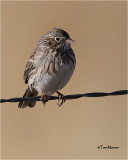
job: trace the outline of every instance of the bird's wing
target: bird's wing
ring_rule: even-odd
[[[35,50],[30,57],[26,65],[24,73],[24,77],[23,77],[26,84],[28,83],[28,80],[30,76],[30,72],[31,74],[32,72],[36,67],[34,64],[34,59],[33,59],[36,53],[37,53],[36,50]]]
[[[37,70],[38,67],[41,67],[42,70],[41,73],[44,71],[45,71],[50,74],[54,69],[58,70],[57,68],[57,64],[55,67],[55,63],[54,60],[55,62],[54,58],[55,60],[55,55],[56,54],[51,54],[54,55],[54,56],[50,56],[52,55],[48,53],[50,53],[48,49],[42,50],[36,49],[32,54],[29,59],[25,68],[24,75],[24,80],[27,85],[30,76],[34,74]],[[60,60],[57,58],[58,61]],[[54,53],[56,51],[52,52]],[[58,63],[59,66],[59,61]],[[53,63],[51,63],[52,61]]]

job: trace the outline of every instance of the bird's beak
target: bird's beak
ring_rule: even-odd
[[[74,42],[75,41],[71,39],[67,39],[65,42],[68,44],[70,44]]]

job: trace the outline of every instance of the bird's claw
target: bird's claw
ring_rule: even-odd
[[[46,94],[42,93],[42,95],[40,99],[43,103],[45,107],[46,102],[48,102],[48,96]]]
[[[57,104],[59,107],[67,100],[64,99],[64,95],[57,91],[58,97]],[[60,101],[61,99],[61,103]]]

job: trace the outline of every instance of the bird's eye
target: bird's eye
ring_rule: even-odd
[[[55,39],[58,43],[60,40],[60,38],[59,37],[55,37]]]

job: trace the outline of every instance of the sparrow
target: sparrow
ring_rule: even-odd
[[[24,80],[28,87],[25,92],[23,96],[24,97],[33,97],[38,95],[39,94],[41,95],[41,99],[44,104],[48,101],[48,96],[53,94],[56,92],[58,95],[58,99],[57,104],[60,106],[65,102],[63,94],[59,92],[69,81],[74,71],[76,64],[76,60],[74,52],[71,47],[71,43],[75,41],[73,40],[72,40],[67,32],[59,28],[54,28],[42,36],[38,42],[36,47],[29,59],[25,68],[24,75]],[[29,101],[20,101],[19,105],[17,106],[20,108],[24,108],[28,106],[30,107],[34,107],[36,103],[35,101],[31,101],[27,100]]]

